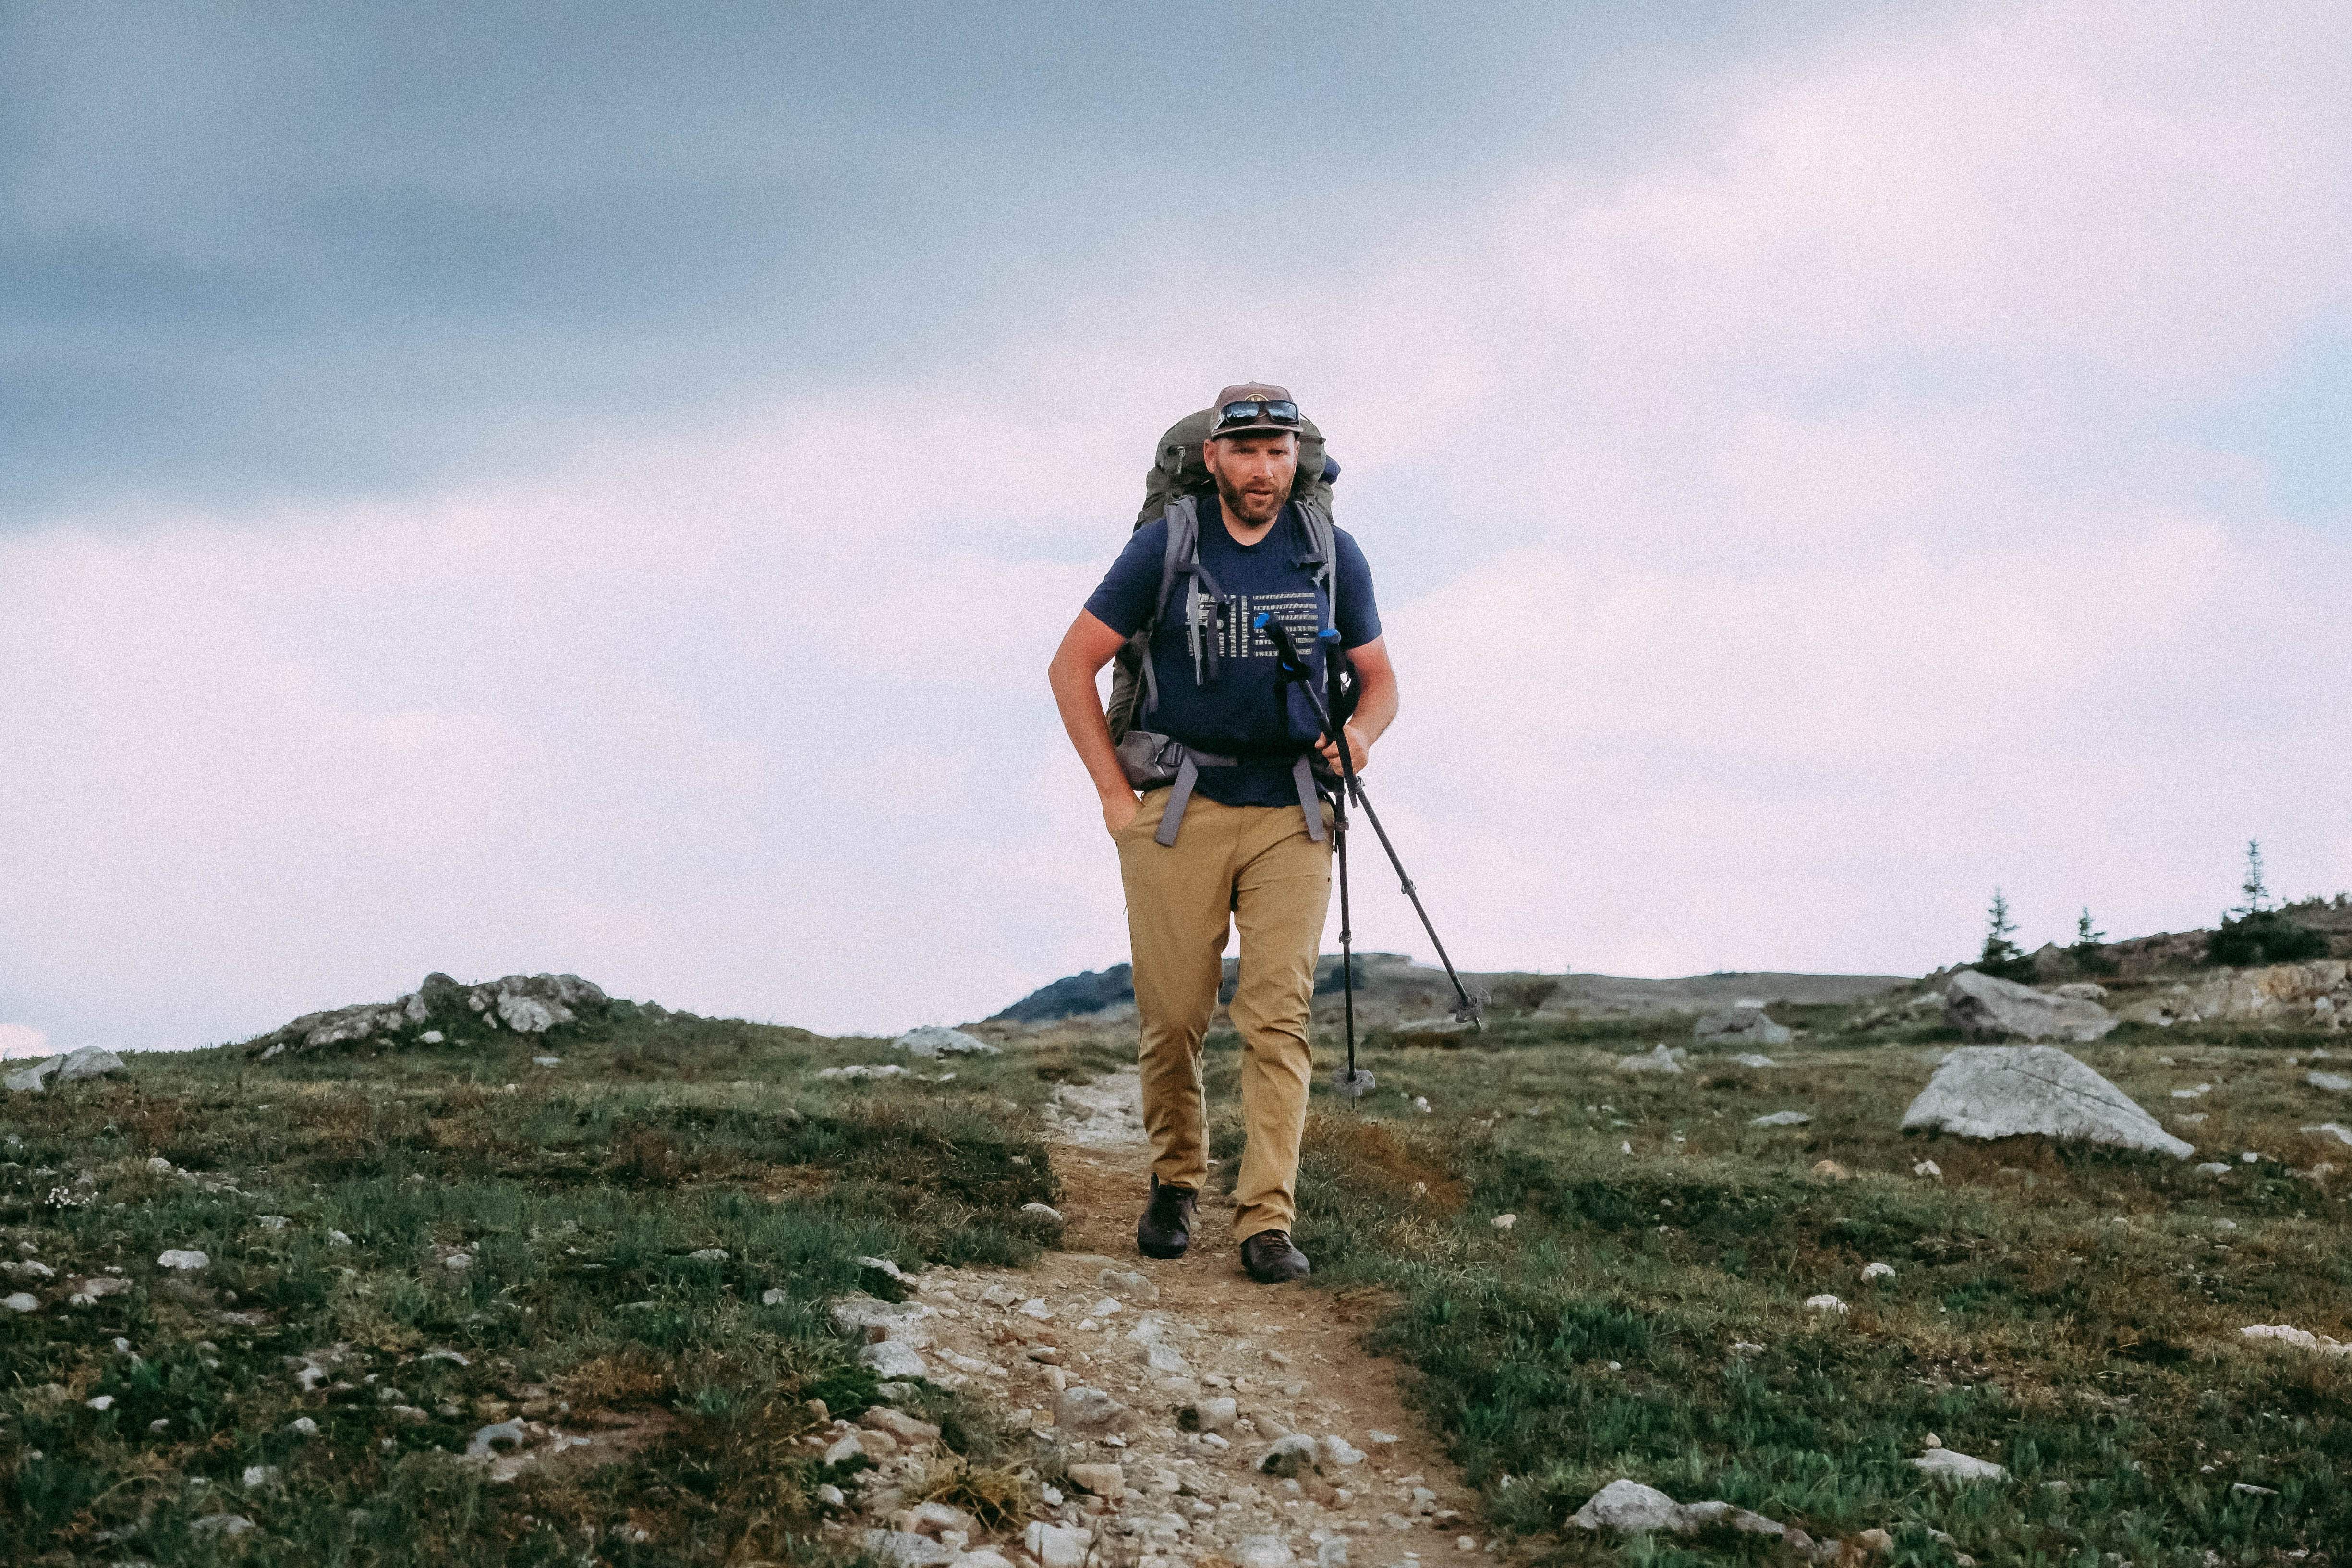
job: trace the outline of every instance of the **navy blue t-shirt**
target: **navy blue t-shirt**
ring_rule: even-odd
[[[1180,576],[1152,645],[1160,705],[1138,720],[1140,726],[1172,737],[1199,751],[1239,757],[1243,765],[1201,770],[1198,793],[1228,805],[1297,805],[1298,798],[1291,767],[1318,731],[1303,693],[1281,687],[1274,643],[1252,624],[1261,611],[1275,615],[1309,655],[1320,679],[1321,647],[1316,640],[1328,611],[1303,558],[1312,547],[1294,508],[1288,507],[1256,545],[1241,546],[1227,531],[1217,499],[1209,495],[1199,501],[1201,563],[1220,591],[1214,605],[1203,605],[1203,628],[1221,654],[1215,679],[1199,685],[1184,616],[1189,578]],[[1084,608],[1116,631],[1129,637],[1150,618],[1160,591],[1167,530],[1164,518],[1138,530]],[[1343,647],[1358,647],[1381,636],[1370,565],[1350,535],[1337,531],[1337,626]]]

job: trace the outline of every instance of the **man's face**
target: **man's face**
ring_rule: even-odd
[[[1251,527],[1272,522],[1289,496],[1297,462],[1297,437],[1289,432],[1259,431],[1209,440],[1204,448],[1204,461],[1214,480],[1226,514]]]

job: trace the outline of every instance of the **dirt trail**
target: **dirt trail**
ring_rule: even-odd
[[[1065,1195],[1066,1247],[1026,1270],[933,1269],[911,1278],[917,1302],[931,1310],[915,1333],[940,1381],[975,1380],[1063,1443],[1076,1477],[1098,1489],[1050,1500],[1046,1521],[1066,1533],[1009,1533],[995,1548],[1011,1561],[1167,1568],[1221,1560],[1247,1568],[1465,1564],[1494,1547],[1475,1521],[1472,1495],[1398,1396],[1398,1367],[1359,1348],[1370,1307],[1306,1285],[1261,1287],[1241,1274],[1229,1204],[1204,1193],[1192,1252],[1174,1262],[1141,1258],[1132,1242],[1149,1166],[1133,1071],[1057,1092],[1050,1135]],[[1096,1388],[1132,1412],[1124,1431],[1087,1430],[1065,1389]],[[1315,1440],[1317,1452],[1288,1476],[1265,1473],[1259,1462],[1290,1434]],[[1209,1434],[1179,1413],[1228,1397],[1234,1411],[1208,1405]]]

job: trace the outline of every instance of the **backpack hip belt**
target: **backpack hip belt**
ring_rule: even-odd
[[[1169,736],[1143,731],[1131,731],[1118,742],[1117,752],[1127,781],[1139,791],[1165,786],[1171,790],[1154,841],[1163,847],[1173,847],[1202,768],[1239,766],[1239,758],[1198,751]],[[1326,837],[1311,753],[1301,753],[1291,769],[1310,842],[1323,842]]]

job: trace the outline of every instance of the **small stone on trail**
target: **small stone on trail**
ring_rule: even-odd
[[[1074,1385],[1061,1392],[1055,1402],[1055,1426],[1065,1436],[1089,1436],[1127,1431],[1134,1426],[1136,1417],[1131,1410],[1104,1391],[1085,1385]]]
[[[1034,1521],[1028,1525],[1024,1536],[1024,1547],[1045,1568],[1081,1568],[1087,1555],[1088,1533],[1074,1527],[1058,1526],[1042,1521]]]
[[[1239,1568],[1288,1568],[1295,1559],[1289,1546],[1277,1535],[1255,1535],[1243,1538],[1234,1548],[1234,1560]]]
[[[1788,1127],[1808,1125],[1812,1119],[1809,1112],[1789,1110],[1758,1116],[1750,1120],[1749,1125],[1759,1127]]]
[[[1314,1470],[1317,1462],[1318,1448],[1315,1439],[1304,1434],[1293,1433],[1277,1438],[1259,1460],[1255,1468],[1264,1473],[1284,1479],[1293,1478]]]
[[[1342,1436],[1332,1434],[1322,1437],[1319,1446],[1319,1454],[1324,1462],[1337,1468],[1350,1468],[1361,1464],[1367,1457],[1363,1451],[1355,1447]]]
[[[1083,1491],[1115,1502],[1124,1497],[1126,1489],[1125,1477],[1122,1466],[1115,1463],[1077,1463],[1066,1465],[1066,1470],[1070,1481]]]
[[[921,1378],[928,1376],[928,1368],[919,1353],[904,1342],[895,1340],[884,1340],[865,1345],[856,1357],[858,1363],[874,1370],[879,1378],[887,1380]]]
[[[1064,1223],[1064,1217],[1060,1211],[1041,1202],[1033,1202],[1024,1204],[1020,1212],[1044,1218],[1056,1226]]]
[[[865,1533],[866,1551],[873,1557],[896,1568],[942,1568],[954,1555],[940,1543],[928,1537],[909,1531],[869,1530]]]
[[[1367,1431],[1367,1442],[1377,1447],[1393,1446],[1400,1441],[1399,1435],[1377,1429]]]
[[[1219,1432],[1233,1425],[1237,1416],[1237,1402],[1228,1395],[1196,1401],[1180,1412],[1179,1425],[1186,1429],[1208,1433]]]
[[[1031,1298],[1022,1302],[1018,1310],[1024,1315],[1041,1322],[1053,1321],[1055,1313],[1051,1306],[1041,1298]]]

